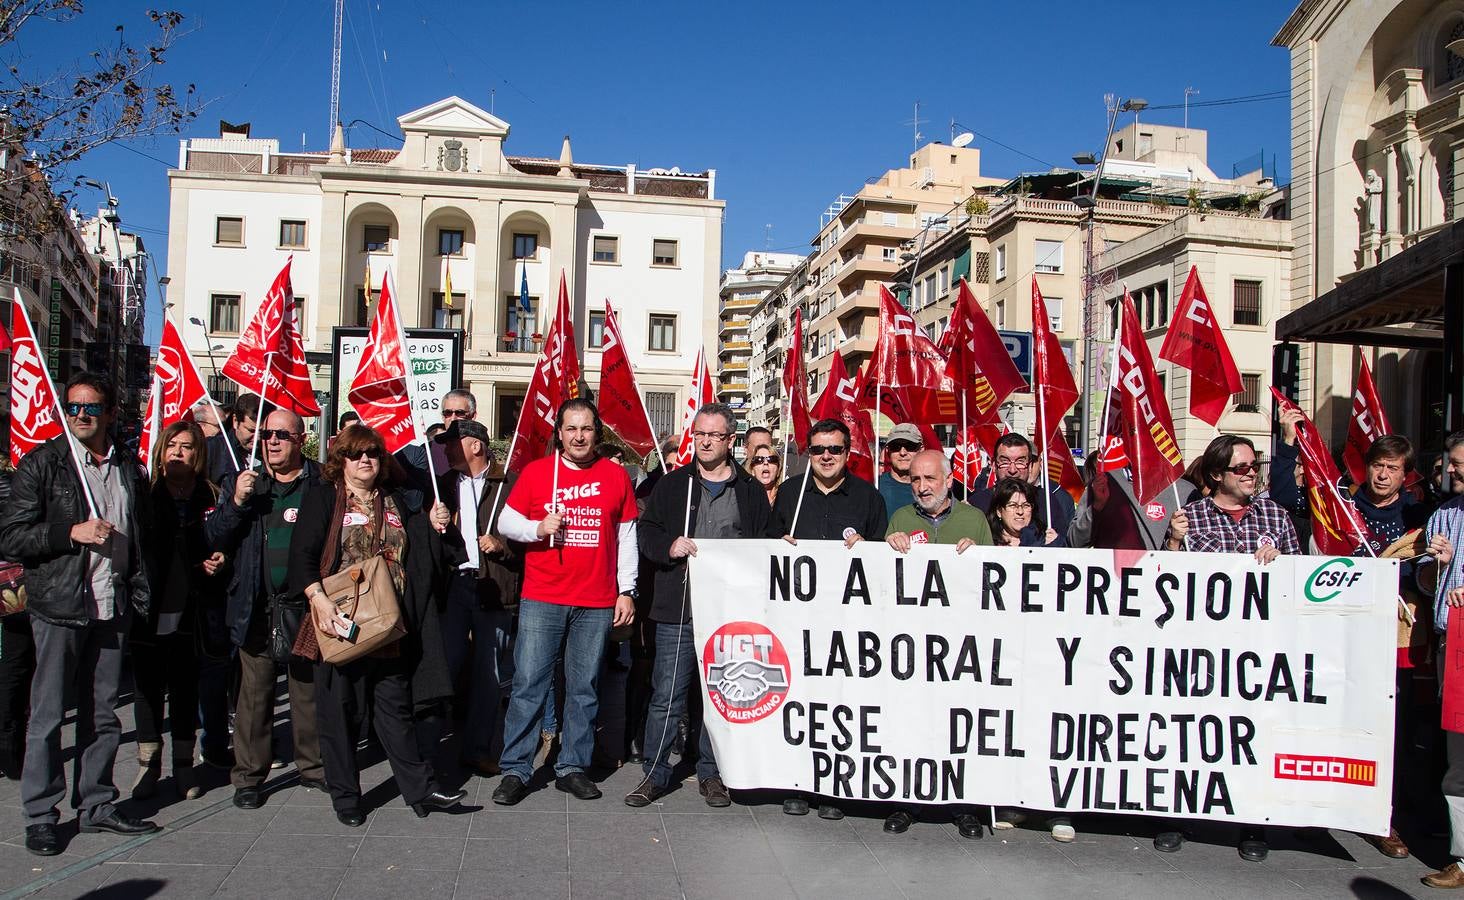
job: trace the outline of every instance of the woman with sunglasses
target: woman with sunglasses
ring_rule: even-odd
[[[775,501],[782,471],[782,462],[778,451],[772,445],[760,444],[749,451],[744,465],[745,469],[764,488],[769,505]]]
[[[315,673],[318,730],[326,782],[338,821],[353,828],[364,824],[354,722],[370,706],[373,725],[403,797],[418,816],[458,805],[466,793],[440,791],[433,771],[418,749],[413,726],[414,711],[433,707],[452,692],[432,588],[443,578],[444,557],[440,534],[450,520],[446,507],[436,502],[429,513],[412,505],[401,489],[405,477],[376,430],[355,423],[341,432],[329,453],[323,472],[326,483],[312,490],[302,502],[290,549],[290,589],[307,597],[316,628],[331,629],[337,612],[326,596],[320,580],[377,555],[385,557],[402,613],[406,637],[372,654],[339,666],[318,660]],[[319,660],[315,629],[306,626],[296,644],[297,654]]]
[[[1001,546],[1040,547],[1068,547],[1066,537],[1046,526],[1042,516],[1040,491],[1035,485],[1016,478],[1005,478],[998,482],[993,492],[988,516],[995,544]]]
[[[148,572],[153,602],[147,616],[134,618],[130,637],[136,694],[134,706],[139,769],[131,791],[134,800],[153,796],[161,776],[164,703],[171,732],[174,786],[181,797],[194,800],[203,793],[193,768],[196,735],[199,723],[200,610],[204,603],[222,603],[223,587],[215,577],[224,564],[224,554],[208,550],[203,527],[204,517],[218,504],[218,491],[208,480],[205,438],[198,424],[182,420],[163,429],[152,448],[151,537]]]

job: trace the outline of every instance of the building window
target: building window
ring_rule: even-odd
[[[1035,244],[1035,271],[1039,273],[1060,274],[1063,270],[1063,242],[1040,239],[1036,239]]]
[[[238,386],[226,376],[218,374],[211,374],[207,376],[209,394],[219,406],[230,406],[238,399]]]
[[[533,352],[537,349],[532,339],[536,327],[539,298],[530,295],[528,312],[524,312],[519,294],[508,294],[505,301],[504,328],[503,334],[505,350],[517,352]],[[508,338],[511,333],[514,337]]]
[[[676,393],[670,392],[649,391],[645,394],[647,413],[652,427],[658,441],[662,441],[674,435],[673,430],[676,426],[676,414],[677,410]]]
[[[513,258],[520,260],[537,258],[538,238],[537,233],[514,233],[512,238],[513,246]]]
[[[284,248],[306,248],[306,222],[302,220],[280,220],[280,228],[279,247]]]
[[[605,312],[601,310],[589,310],[587,337],[587,348],[599,348],[604,344]]]
[[[924,325],[924,330],[928,338],[932,341],[937,341],[939,336],[938,326],[938,322],[931,322]]]
[[[1233,296],[1233,324],[1240,325],[1257,326],[1261,325],[1261,282],[1256,280],[1246,280],[1238,279],[1234,281]]]
[[[892,262],[897,260],[897,248],[891,247],[883,247],[881,250],[881,256],[882,260]]]
[[[938,270],[938,294],[942,296],[946,294],[949,290],[950,282],[950,269],[944,266]]]
[[[365,326],[369,325],[371,311],[366,298],[366,292],[364,288],[357,288],[355,300],[355,317],[354,324],[358,326]]]
[[[1440,28],[1435,57],[1435,86],[1441,86],[1449,84],[1464,77],[1464,57],[1450,50],[1448,45],[1456,41],[1464,38],[1464,18],[1458,18],[1446,23]]]
[[[996,323],[996,328],[1001,329],[1006,328],[1005,307],[1005,300],[1000,300],[995,303]]]
[[[618,237],[612,236],[593,236],[593,262],[615,264],[619,262],[618,255]]]
[[[240,325],[240,316],[241,296],[236,294],[212,294],[211,299],[211,333],[238,334]]]
[[[305,315],[306,307],[306,298],[299,296],[294,296],[294,327],[297,334],[303,338],[306,333],[306,319]]]
[[[1062,331],[1063,315],[1062,299],[1057,297],[1050,297],[1043,297],[1049,317],[1049,322],[1051,330],[1055,333]]]
[[[438,256],[464,256],[464,231],[459,229],[438,229]]]
[[[1169,296],[1169,281],[1158,282],[1154,287],[1158,310],[1156,314],[1156,327],[1166,327],[1170,319]]]
[[[882,224],[885,226],[898,227],[899,223],[898,213],[892,212],[884,212],[882,215]]]
[[[651,314],[649,318],[649,332],[648,349],[652,351],[661,351],[672,352],[676,350],[676,315],[664,314]]]
[[[225,217],[221,216],[216,218],[215,244],[221,246],[244,246],[243,217]]]
[[[1235,408],[1236,412],[1260,413],[1261,375],[1252,373],[1242,373],[1241,377],[1242,383],[1242,390],[1239,394]]]
[[[390,225],[368,224],[363,227],[363,251],[370,253],[378,252],[382,253],[389,252],[390,238]]]
[[[434,328],[462,330],[464,320],[465,294],[454,291],[452,295],[452,303],[450,307],[444,306],[444,292],[438,291],[432,293],[432,319]]]
[[[677,241],[673,240],[657,239],[653,241],[653,252],[652,265],[673,267],[677,265],[678,253]]]
[[[997,247],[995,253],[995,277],[996,281],[1000,281],[1006,278],[1006,246],[1003,244]]]

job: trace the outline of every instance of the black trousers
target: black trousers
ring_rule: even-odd
[[[134,704],[136,738],[139,743],[160,742],[166,701],[172,739],[172,755],[175,760],[187,759],[191,764],[199,719],[199,662],[193,633],[176,632],[162,637],[134,638],[131,643],[133,675],[136,692]]]
[[[410,684],[402,659],[364,658],[340,667],[322,661],[315,666],[317,728],[325,779],[335,810],[358,808],[361,801],[360,770],[356,754],[360,724],[369,708],[375,733],[386,754],[401,796],[409,805],[422,801],[434,788],[433,771],[420,752],[414,729]]]
[[[31,683],[35,668],[35,651],[29,614],[22,612],[0,618],[0,770],[12,778],[18,778],[24,756]]]

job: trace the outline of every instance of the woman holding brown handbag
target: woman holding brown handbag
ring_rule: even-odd
[[[441,648],[442,642],[433,594],[445,571],[440,532],[449,521],[446,508],[436,503],[430,514],[414,507],[400,489],[405,480],[378,432],[363,425],[351,425],[340,433],[331,448],[323,472],[326,483],[304,497],[290,547],[290,588],[309,599],[312,615],[302,628],[295,653],[316,660],[317,721],[325,779],[338,820],[351,828],[364,824],[355,725],[370,707],[375,732],[387,756],[401,795],[418,816],[458,805],[467,795],[440,791],[431,767],[418,750],[413,727],[413,710],[431,706],[451,694],[451,680],[441,651],[423,653],[423,648]],[[394,601],[400,616],[394,633],[382,638],[369,619]],[[353,658],[345,649],[371,631],[374,650]],[[321,648],[338,662],[324,661]]]

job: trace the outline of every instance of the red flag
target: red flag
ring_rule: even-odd
[[[153,444],[163,428],[159,423],[157,404],[160,391],[158,375],[155,370],[140,430],[137,454],[139,462],[147,471],[150,477],[152,473],[151,458]]]
[[[816,422],[827,418],[842,421],[850,431],[850,441],[848,469],[852,474],[871,482],[874,478],[874,463],[871,451],[873,432],[869,417],[860,409],[858,389],[863,372],[850,376],[847,371],[842,354],[835,351],[832,356],[828,382],[813,408],[812,415]]]
[[[1343,455],[1343,462],[1354,484],[1363,484],[1367,479],[1367,469],[1364,461],[1366,453],[1376,439],[1391,432],[1385,410],[1378,396],[1376,386],[1367,361],[1363,356],[1353,394],[1348,433]]]
[[[1048,440],[1044,444],[1047,450],[1039,452],[1046,457],[1047,475],[1047,482],[1062,488],[1072,497],[1075,503],[1080,500],[1085,488],[1081,475],[1076,466],[1073,454],[1060,427],[1052,432]]]
[[[999,418],[993,423],[972,424],[967,426],[965,436],[959,436],[952,459],[953,475],[968,491],[974,489],[980,473],[992,467],[995,442],[1009,430]]]
[[[11,304],[13,337],[10,342],[10,456],[12,465],[18,465],[24,456],[49,440],[62,436],[63,428],[58,412],[58,396],[22,302],[18,300]]]
[[[565,402],[578,396],[579,364],[574,342],[573,329],[565,280],[562,273],[558,306],[541,354],[535,366],[520,412],[507,463],[507,471],[519,472],[530,462],[546,454],[553,438],[554,422],[559,407]]]
[[[785,353],[785,363],[782,376],[782,385],[785,395],[788,399],[787,408],[790,421],[794,446],[800,451],[806,449],[808,432],[811,424],[807,386],[807,374],[804,357],[801,309],[794,310],[788,347]]]
[[[1308,418],[1303,413],[1297,427],[1297,447],[1302,464],[1311,516],[1313,538],[1320,552],[1329,555],[1351,555],[1367,542],[1369,533],[1348,493],[1339,487],[1340,474],[1320,434]],[[1300,409],[1273,386],[1271,391],[1282,411]]]
[[[4,323],[0,321],[0,352],[9,352],[12,346],[12,342],[10,334],[7,330]]]
[[[1065,457],[1070,467],[1072,456],[1061,433],[1064,415],[1077,401],[1079,393],[1058,340],[1052,331],[1044,301],[1034,276],[1031,285],[1034,368],[1033,380],[1038,402],[1038,419],[1035,429],[1038,456],[1049,457],[1048,440],[1055,432],[1062,441],[1062,453],[1051,453],[1052,458]]]
[[[266,403],[307,416],[318,416],[321,411],[315,400],[301,338],[296,325],[290,274],[291,256],[276,277],[269,291],[221,371],[245,389],[256,391]]]
[[[1196,268],[1192,265],[1179,303],[1172,318],[1159,354],[1160,358],[1189,369],[1191,374],[1190,413],[1213,426],[1217,424],[1231,396],[1242,391],[1242,382],[1224,337],[1200,282]]]
[[[972,422],[991,422],[996,420],[998,407],[1010,394],[1027,386],[998,333],[963,279],[959,280],[958,295],[947,327],[938,346],[947,361],[944,373],[955,390],[958,403],[963,391],[966,397],[967,414]]]
[[[375,307],[365,348],[348,393],[349,404],[362,416],[362,422],[382,434],[388,453],[394,453],[418,439],[408,379],[412,376],[389,268],[385,273]]]
[[[625,443],[643,456],[651,452],[656,446],[656,437],[652,432],[648,416],[619,330],[617,318],[608,300],[605,304],[605,315],[598,400],[598,408],[603,422]]]
[[[207,399],[208,395],[202,376],[194,363],[178,330],[171,319],[165,318],[155,366],[153,389],[149,396],[139,447],[139,456],[144,466],[150,467],[151,444],[157,432],[177,422],[191,419],[193,407]]]
[[[716,402],[717,398],[703,348],[699,352],[693,372],[690,392],[687,399],[682,431],[680,436],[676,458],[667,461],[670,468],[675,468],[690,463],[694,456],[694,442],[692,432],[696,411],[706,404]]]
[[[957,421],[958,413],[952,384],[945,374],[946,360],[935,344],[916,324],[913,317],[882,284],[880,288],[881,305],[878,336],[873,356],[866,367],[869,383],[901,391],[912,421],[928,424]]]
[[[1120,336],[1117,346],[1115,374],[1120,430],[1133,478],[1134,491],[1141,504],[1147,504],[1164,489],[1183,477],[1184,463],[1175,440],[1175,430],[1167,402],[1129,294],[1125,289],[1122,300]]]

